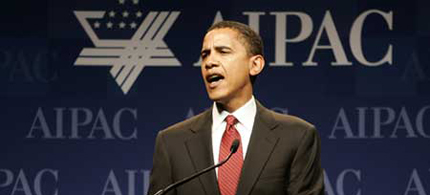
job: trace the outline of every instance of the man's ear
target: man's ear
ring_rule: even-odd
[[[255,76],[259,74],[263,69],[265,65],[265,61],[263,56],[261,55],[255,55],[250,58],[250,62],[249,73],[251,76]]]

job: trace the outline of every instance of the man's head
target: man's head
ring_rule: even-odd
[[[252,83],[256,76],[263,70],[265,62],[263,55],[263,44],[260,36],[247,26],[237,22],[227,21],[223,21],[212,26],[208,31],[204,38],[201,52],[202,64],[201,68],[202,74],[209,97],[213,100],[224,105],[228,111],[233,111],[248,101],[252,95]]]
[[[264,56],[264,49],[263,42],[260,36],[248,26],[244,24],[238,22],[232,21],[222,21],[215,24],[208,29],[207,32],[217,29],[227,28],[232,29],[239,33],[239,39],[246,48],[249,55],[259,55]]]

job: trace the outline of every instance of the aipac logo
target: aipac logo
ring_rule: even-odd
[[[163,39],[181,12],[173,11],[160,11],[162,12],[150,11],[144,18],[142,11],[139,6],[139,0],[119,0],[113,8],[102,11],[73,11],[85,31],[93,43],[95,47],[89,48],[83,48],[74,64],[77,66],[112,66],[110,73],[121,88],[124,94],[127,94],[141,72],[145,66],[153,66],[160,67],[181,65],[167,46]]]

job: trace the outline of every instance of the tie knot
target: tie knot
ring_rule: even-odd
[[[234,125],[239,121],[232,115],[228,115],[225,120],[226,120],[227,125],[230,126]]]

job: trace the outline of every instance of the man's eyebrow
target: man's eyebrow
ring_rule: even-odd
[[[216,51],[217,50],[221,50],[226,49],[231,50],[232,48],[228,46],[215,46]]]
[[[232,50],[232,48],[228,46],[215,46],[215,50],[219,51],[224,50]],[[201,50],[201,54],[206,54],[210,52],[210,49],[206,48]]]
[[[210,49],[202,49],[201,52],[201,54],[206,53],[208,53]]]

